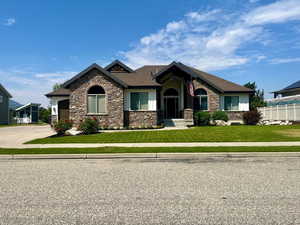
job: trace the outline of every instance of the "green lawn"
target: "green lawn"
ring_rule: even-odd
[[[6,154],[90,154],[121,153],[180,153],[199,153],[204,152],[202,153],[209,152],[300,152],[300,147],[294,146],[292,147],[156,147],[158,148],[152,147],[138,147],[134,148],[120,147],[114,147],[92,148],[60,148],[42,149],[38,148],[34,149],[0,149],[0,155]]]
[[[290,141],[300,141],[300,128],[299,124],[294,126],[246,126],[210,127],[198,127],[185,130],[171,130],[149,131],[134,131],[126,132],[106,133],[102,133],[90,135],[71,136],[59,137],[52,137],[34,140],[27,143],[28,144],[43,144],[66,143],[139,143],[162,142],[237,142],[267,142]]]

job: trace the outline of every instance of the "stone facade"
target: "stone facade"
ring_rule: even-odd
[[[217,92],[217,91],[205,84],[205,83],[198,80],[194,80],[194,82],[193,82],[195,90],[199,88],[206,90],[208,98],[208,111],[216,111],[220,109],[220,96]]]
[[[184,109],[183,115],[186,123],[188,125],[193,125],[194,120],[193,115],[193,109]]]
[[[157,111],[126,111],[124,112],[125,122],[125,126],[132,127],[145,127],[156,126],[157,124]]]
[[[243,121],[243,114],[246,112],[242,111],[226,111],[226,112],[228,115],[229,120],[242,121]]]
[[[58,121],[58,116],[56,115],[51,115],[51,125],[55,124],[53,123],[56,122]]]
[[[123,110],[124,94],[123,88],[118,84],[113,81],[108,77],[97,70],[92,70],[83,77],[75,82],[70,86],[71,93],[70,98],[70,119],[74,122],[74,126],[78,126],[79,124],[84,118],[89,117],[97,118],[99,122],[100,126],[107,127],[123,127],[124,123],[124,115]],[[88,114],[87,109],[87,93],[90,87],[94,86],[99,85],[104,89],[106,96],[106,114]]]

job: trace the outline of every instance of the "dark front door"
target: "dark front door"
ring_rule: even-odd
[[[169,97],[164,97],[164,101],[165,111],[164,109],[165,114],[165,118],[168,119],[179,118],[178,104],[178,100],[179,100],[177,96],[175,97],[171,97],[167,96]]]
[[[62,100],[64,101],[60,101],[58,104],[58,119],[61,120],[69,120],[69,100]]]

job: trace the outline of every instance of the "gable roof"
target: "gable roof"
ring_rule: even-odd
[[[117,73],[113,75],[117,76],[120,79],[127,83],[128,87],[132,88],[133,87],[157,87],[161,86],[154,78],[153,76],[159,71],[166,67],[167,66],[159,65],[147,65],[149,66],[144,66],[140,68],[139,68],[132,73]]]
[[[249,93],[253,92],[253,90],[240,85],[234,83],[223,79],[214,75],[204,72],[192,67],[187,66],[179,62],[172,62],[172,63],[160,71],[160,72],[156,73],[154,77],[157,78],[162,75],[166,72],[173,67],[176,67],[188,74],[192,77],[196,79],[200,79],[202,80],[217,90],[222,93],[229,93],[242,92]]]
[[[2,90],[2,92],[6,94],[8,97],[8,98],[12,98],[12,96],[0,83],[0,90]]]
[[[278,91],[273,92],[275,93],[282,93],[292,91],[300,88],[300,80],[296,82]]]
[[[112,68],[117,65],[121,66],[124,70],[130,73],[134,72],[132,69],[120,61],[118,60],[116,60],[114,61],[108,65],[104,68],[107,72],[108,71]]]
[[[46,95],[47,97],[60,96],[69,96],[70,94],[69,86],[74,82],[82,77],[87,73],[93,69],[97,69],[110,78],[125,88],[144,88],[142,87],[156,88],[162,85],[157,82],[157,78],[164,74],[174,67],[175,67],[194,78],[194,79],[198,79],[203,81],[221,93],[252,93],[253,90],[245,87],[223,79],[214,75],[204,72],[192,67],[183,64],[179,62],[173,62],[168,65],[149,65],[143,66],[129,73],[123,72],[119,72],[115,73],[104,70],[108,68],[115,65],[119,65],[120,61],[116,60],[104,69],[97,64],[93,64],[69,80],[64,83],[61,88],[47,94]]]
[[[127,84],[125,83],[121,80],[115,76],[111,73],[110,73],[97,64],[95,63],[94,63],[84,70],[69,80],[62,84],[63,89],[64,88],[68,88],[70,84],[71,84],[79,79],[85,75],[90,71],[94,69],[98,70],[108,77],[110,78],[123,87],[127,88]]]
[[[69,96],[71,92],[69,89],[63,88],[59,88],[45,95],[47,97],[63,96]]]

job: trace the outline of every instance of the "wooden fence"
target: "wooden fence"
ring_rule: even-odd
[[[258,108],[258,111],[260,111],[264,120],[274,121],[278,120],[285,121],[300,121],[300,104],[289,104],[285,105],[281,105],[264,107]]]

